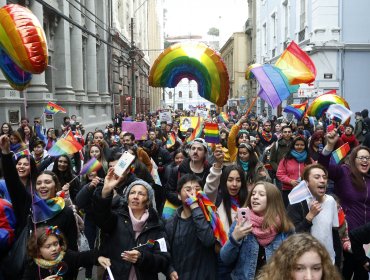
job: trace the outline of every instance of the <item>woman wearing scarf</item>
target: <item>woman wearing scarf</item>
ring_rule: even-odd
[[[16,228],[16,238],[29,223],[29,215],[32,215],[32,221],[37,227],[47,225],[58,226],[64,232],[70,249],[77,251],[77,228],[74,217],[73,211],[64,205],[64,199],[60,197],[56,197],[56,191],[59,186],[59,182],[55,174],[49,171],[45,171],[38,176],[35,185],[31,185],[32,189],[34,188],[36,192],[26,190],[17,171],[17,169],[13,162],[13,155],[10,150],[10,140],[6,135],[0,136],[0,147],[2,151],[2,162],[4,170],[4,176],[12,202],[13,207],[17,223]],[[20,172],[25,174],[25,171]]]
[[[348,143],[351,151],[356,147],[360,144],[359,143],[355,136],[353,132],[354,131],[354,127],[351,125],[346,125],[345,128],[344,132],[341,136],[341,140],[345,143]]]
[[[299,136],[294,139],[288,152],[280,162],[277,171],[276,175],[278,180],[282,181],[282,194],[285,206],[289,206],[288,195],[290,192],[302,179],[302,174],[305,167],[313,162],[309,155],[307,142],[304,137]]]
[[[238,153],[237,157],[236,164],[242,168],[246,181],[247,186],[249,191],[253,187],[254,183],[261,180],[270,182],[271,180],[270,175],[269,177],[268,172],[262,163],[259,161],[255,152],[251,145],[245,143],[241,143],[238,148]]]
[[[249,195],[244,207],[249,207],[248,212],[249,219],[245,221],[234,221],[229,232],[229,239],[222,248],[220,254],[221,260],[226,264],[235,264],[232,274],[232,279],[243,279],[247,280],[254,279],[261,267],[268,261],[275,251],[294,229],[293,225],[287,216],[279,189],[271,183],[259,181],[254,187]]]
[[[113,276],[122,279],[158,279],[158,273],[162,272],[166,273],[169,263],[169,254],[160,250],[159,244],[156,240],[164,240],[165,233],[159,221],[159,217],[153,207],[154,201],[154,190],[149,184],[141,180],[136,180],[128,186],[120,200],[119,206],[113,212],[111,208],[114,189],[126,176],[117,177],[114,173],[113,168],[110,168],[104,182],[104,186],[102,190],[96,190],[93,200],[94,204],[94,213],[97,224],[106,235],[105,239],[101,246],[101,251],[103,256],[110,258],[112,264],[111,268]]]
[[[221,147],[217,147],[214,153],[216,161],[210,169],[210,173],[207,177],[205,186],[204,187],[204,191],[209,198],[217,207],[217,212],[223,225],[225,232],[228,232],[230,227],[236,216],[237,208],[245,204],[248,195],[248,191],[245,178],[246,178],[242,169],[236,165],[229,165],[222,171],[222,167],[224,156]],[[218,279],[222,279],[226,280],[231,279],[230,275],[232,267],[224,264],[218,255],[218,263],[217,267]]]

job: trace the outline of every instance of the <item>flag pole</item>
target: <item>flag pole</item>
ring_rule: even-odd
[[[250,112],[254,106],[256,101],[258,97],[258,95],[256,95],[253,100],[251,104],[245,114],[245,116],[248,116]]]
[[[75,179],[79,177],[77,174],[70,182],[67,183],[70,184],[71,184]]]

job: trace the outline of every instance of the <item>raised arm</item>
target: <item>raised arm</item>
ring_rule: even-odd
[[[224,154],[221,147],[217,146],[214,152],[215,163],[213,165],[210,170],[210,172],[206,179],[206,183],[204,187],[204,191],[213,203],[215,203],[217,198],[218,191],[220,183],[220,178],[222,174],[222,168],[223,164]]]

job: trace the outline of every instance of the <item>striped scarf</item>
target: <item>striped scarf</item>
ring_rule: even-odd
[[[239,200],[239,196],[230,196],[231,203],[231,207],[234,211],[238,211],[237,210],[240,206]]]

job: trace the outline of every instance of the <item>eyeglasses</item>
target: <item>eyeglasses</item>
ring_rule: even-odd
[[[359,156],[361,157],[356,157],[356,159],[358,159],[360,161],[365,161],[369,162],[370,160],[370,156],[366,157],[364,156]]]

